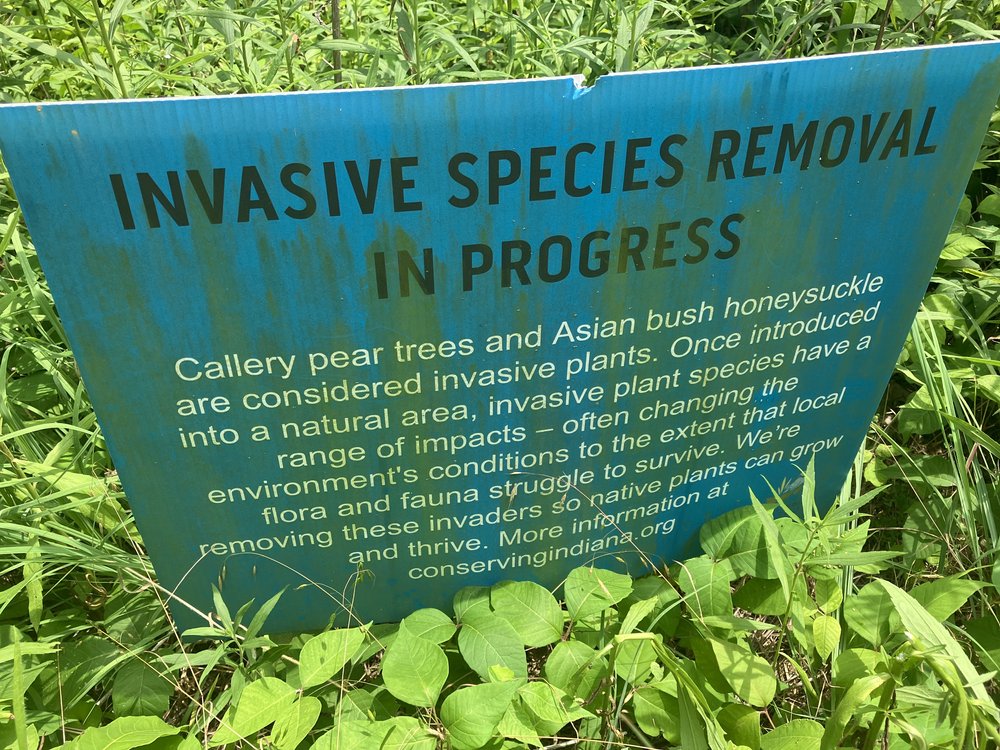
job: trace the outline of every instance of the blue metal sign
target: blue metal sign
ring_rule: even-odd
[[[214,583],[233,606],[288,588],[268,627],[286,631],[321,627],[350,606],[362,620],[393,620],[420,606],[444,606],[459,587],[527,577],[555,586],[570,568],[593,561],[613,566],[674,559],[694,552],[700,524],[757,496],[792,487],[814,457],[819,499],[831,501],[864,435],[950,225],[1000,86],[1000,44],[974,44],[736,66],[607,76],[589,88],[572,79],[240,97],[3,106],[0,110],[0,145],[108,441],[161,582],[194,608],[208,612]],[[195,621],[186,606],[174,610],[184,625]]]

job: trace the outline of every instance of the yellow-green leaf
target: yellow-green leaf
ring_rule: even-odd
[[[820,657],[825,660],[829,658],[839,643],[841,632],[841,627],[838,619],[825,615],[817,615],[812,624],[813,637],[816,650]]]
[[[777,681],[773,670],[767,661],[753,653],[747,648],[728,641],[711,638],[710,643],[721,673],[737,695],[751,705],[764,708],[774,699],[777,687]]]
[[[292,708],[296,695],[295,690],[281,679],[266,677],[247,684],[234,707],[230,708],[222,720],[220,726],[211,739],[210,745],[228,744],[249,737],[278,719],[286,712]]]

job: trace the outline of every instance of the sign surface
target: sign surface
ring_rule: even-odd
[[[394,620],[421,606],[446,606],[457,588],[519,577],[554,585],[573,567],[593,561],[610,567],[694,554],[701,523],[757,497],[791,490],[814,455],[819,500],[832,500],[867,428],[952,219],[1000,86],[1000,44],[976,44],[727,67],[613,75],[586,89],[572,79],[220,98],[4,106],[0,110],[0,144],[107,439],[161,582],[201,611],[209,611],[213,583],[233,606],[288,588],[268,627],[273,631],[320,628],[350,605],[362,620]],[[185,626],[195,619],[180,605],[174,611]]]

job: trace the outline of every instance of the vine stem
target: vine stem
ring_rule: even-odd
[[[887,25],[893,2],[893,0],[887,0],[884,10],[882,19],[875,44],[874,49],[877,50],[881,49],[885,30]]]

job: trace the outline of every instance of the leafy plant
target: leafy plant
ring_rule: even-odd
[[[216,618],[183,640],[165,613],[166,593],[155,581],[7,178],[0,165],[0,733],[0,746],[189,750],[199,747],[506,749],[575,743],[581,748],[678,745],[685,748],[996,747],[996,672],[1000,671],[1000,463],[1000,178],[1000,115],[995,115],[979,162],[873,429],[838,505],[819,518],[806,481],[801,514],[770,500],[714,520],[701,531],[704,555],[643,578],[590,568],[575,570],[557,594],[523,581],[460,592],[450,613],[422,609],[395,625],[360,623],[349,629],[277,639],[259,632],[272,601],[229,612],[217,603]],[[997,38],[995,2],[733,0],[598,2],[277,1],[273,3],[32,0],[0,6],[0,101],[21,101],[219,94],[578,74],[591,81],[606,73]]]

